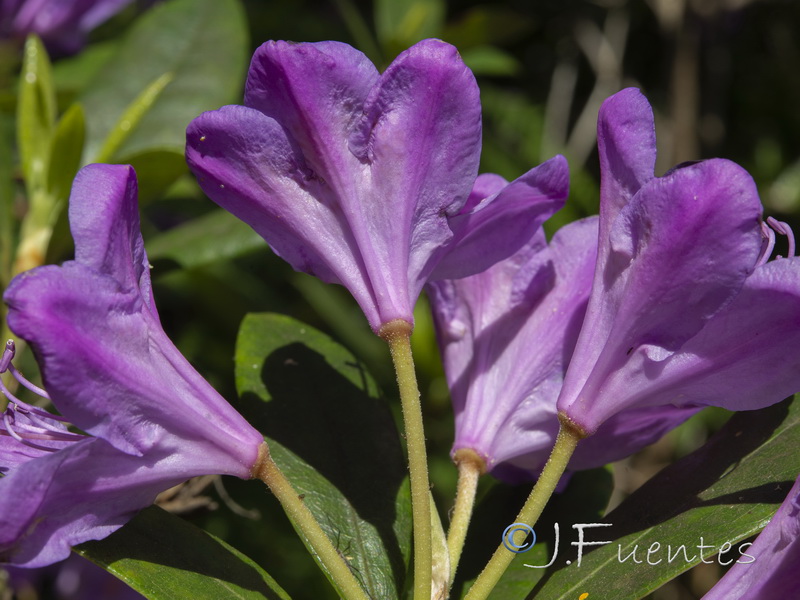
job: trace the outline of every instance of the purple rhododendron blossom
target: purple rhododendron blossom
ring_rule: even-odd
[[[752,560],[739,559],[713,588],[701,600],[764,600],[796,597],[800,584],[800,571],[797,566],[800,562],[800,478],[798,478],[770,522],[747,550],[747,554]]]
[[[543,212],[530,241],[512,256],[475,275],[461,279],[437,281],[427,285],[455,415],[455,437],[452,455],[462,449],[471,449],[481,457],[489,473],[511,482],[532,478],[540,472],[555,441],[558,428],[556,402],[583,318],[592,284],[597,248],[597,217],[574,222],[558,231],[548,246],[540,223],[554,211]],[[596,467],[635,452],[690,416],[696,410],[668,408],[626,412],[605,424],[596,437],[581,443],[572,459],[571,469]],[[480,175],[472,194],[482,197],[503,192],[505,181],[494,175]],[[567,194],[565,181],[562,198]]]
[[[29,342],[38,359],[48,393],[29,384],[11,364],[15,345],[9,341],[0,363],[0,371],[10,370],[29,390],[51,399],[60,416],[23,402],[3,388],[10,401],[0,426],[0,547],[0,560],[28,567],[43,566],[66,558],[72,545],[109,535],[152,501],[158,493],[193,476],[218,473],[250,478],[263,438],[195,370],[168,339],[159,322],[151,290],[149,268],[138,223],[136,174],[128,166],[90,165],[78,174],[70,196],[69,217],[75,244],[75,259],[60,266],[43,266],[17,276],[5,292],[10,329]],[[90,435],[69,431],[67,421]]]
[[[754,182],[746,171],[730,161],[714,159],[679,166],[660,177],[653,176],[656,150],[652,109],[638,90],[627,89],[609,98],[601,108],[598,125],[598,143],[601,162],[601,198],[597,265],[587,313],[558,403],[559,411],[585,433],[593,434],[603,422],[624,409],[649,406],[719,406],[732,410],[758,409],[779,401],[800,389],[800,265],[800,259],[792,257],[768,262],[774,235],[761,220],[762,208]],[[770,220],[780,232],[791,236],[789,228]]]
[[[467,202],[477,173],[481,139],[481,115],[478,86],[454,47],[438,40],[424,40],[399,55],[382,75],[360,51],[339,42],[302,43],[268,42],[257,50],[251,63],[243,106],[229,106],[199,116],[187,129],[187,160],[207,196],[252,226],[294,269],[315,275],[325,281],[345,285],[360,305],[374,331],[397,319],[413,324],[413,307],[424,284],[430,279],[460,277],[479,272],[516,251],[526,240],[536,215],[519,192],[531,175],[522,176],[507,195]],[[566,176],[566,161],[560,156],[546,164],[555,186]],[[540,172],[536,185],[545,178]]]
[[[0,4],[0,36],[23,38],[31,33],[36,33],[51,50],[61,54],[70,54],[78,51],[85,44],[87,35],[93,29],[130,4],[132,0],[3,0]]]

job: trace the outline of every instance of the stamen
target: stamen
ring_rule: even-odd
[[[9,372],[13,375],[18,382],[34,393],[46,399],[50,400],[49,394],[43,389],[35,385],[26,378],[15,368],[13,364],[9,364],[8,367]]]
[[[6,409],[8,410],[4,411],[3,419],[5,426],[6,431],[8,432],[10,436],[19,442],[24,444],[25,442],[13,429],[11,425],[10,418],[12,414],[12,410]]]
[[[17,441],[30,447],[46,451],[53,451],[58,448],[43,446],[35,443],[30,440],[43,440],[57,442],[74,442],[86,438],[83,434],[68,432],[62,423],[68,423],[65,418],[51,413],[41,408],[22,401],[13,394],[5,385],[0,377],[0,391],[10,402],[3,415],[3,422],[6,431],[0,429],[0,434],[7,434]],[[46,391],[27,380],[14,366],[11,362],[15,355],[15,344],[13,340],[8,340],[0,360],[0,373],[8,371],[14,376],[17,381],[29,390],[46,399],[51,399]],[[23,428],[19,432],[14,428],[17,424],[16,414],[23,414],[29,423],[24,422],[19,426]]]
[[[14,341],[9,339],[6,344],[2,357],[0,357],[0,373],[7,371],[11,373],[14,378],[22,385],[34,393],[46,399],[50,399],[48,393],[43,389],[35,385],[22,375],[14,366],[11,362],[15,355],[15,345]]]
[[[776,220],[772,217],[768,217],[767,222],[776,232],[786,236],[788,244],[788,249],[787,256],[791,257],[795,256],[795,238],[792,230],[788,223]]]
[[[765,222],[761,222],[762,238],[762,245],[760,254],[757,261],[756,266],[761,266],[766,263],[771,255],[775,245],[775,233]]]
[[[0,430],[0,434],[6,433],[14,439],[24,445],[37,449],[49,452],[53,452],[59,449],[40,445],[29,440],[32,439],[55,439],[45,435],[39,434],[32,434],[26,433],[24,438],[15,431],[12,425],[12,419],[13,411],[10,407],[4,412],[3,419],[6,431]]]

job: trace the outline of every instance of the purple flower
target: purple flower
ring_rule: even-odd
[[[797,567],[800,562],[800,478],[798,478],[784,501],[766,527],[747,550],[746,555],[742,555],[716,585],[701,600],[759,600],[795,597],[800,586],[800,572]]]
[[[0,371],[10,370],[30,391],[51,399],[61,417],[22,401],[3,388],[10,401],[0,429],[0,521],[0,561],[31,567],[46,565],[66,558],[72,545],[110,535],[162,491],[196,475],[221,473],[249,479],[263,439],[193,368],[164,334],[153,302],[148,265],[139,228],[134,169],[125,166],[89,165],[78,174],[71,193],[69,215],[75,246],[75,260],[60,266],[45,266],[24,273],[14,279],[3,297],[9,306],[8,323],[14,332],[29,341],[37,356],[49,394],[29,384],[11,364],[15,345],[10,341],[0,362]],[[76,433],[66,427],[67,420],[88,434]]]
[[[132,0],[4,0],[0,6],[0,36],[23,38],[31,33],[37,34],[51,50],[61,54],[70,54],[76,52],[83,46],[90,31],[130,4]]]
[[[397,319],[413,324],[413,306],[426,280],[471,275],[510,255],[524,243],[536,216],[518,195],[476,203],[466,201],[477,174],[481,135],[479,94],[475,79],[452,46],[437,40],[424,40],[399,55],[382,75],[358,50],[338,42],[305,43],[267,42],[253,56],[246,87],[245,106],[230,106],[200,115],[187,130],[187,161],[210,198],[251,225],[271,246],[274,251],[298,270],[347,287],[360,305],[374,331]],[[555,185],[566,176],[566,162],[559,156],[548,168]]]
[[[467,448],[477,453],[494,476],[513,481],[536,476],[543,466],[559,429],[556,402],[584,315],[595,266],[597,242],[597,218],[574,222],[558,231],[548,246],[540,224],[553,210],[542,213],[529,242],[513,255],[481,273],[463,279],[436,281],[428,286],[442,356],[454,406],[456,434],[452,454]],[[570,466],[575,469],[597,467],[632,453],[653,441],[696,411],[692,410],[661,409],[627,412],[606,424],[595,438],[581,442]],[[519,184],[513,183],[504,188],[505,181],[495,175],[480,175],[472,195],[506,194]]]
[[[594,433],[603,422],[624,409],[651,406],[719,406],[732,410],[758,409],[776,402],[800,389],[800,354],[794,351],[800,341],[800,259],[790,258],[768,262],[773,234],[761,220],[762,209],[753,179],[738,165],[718,158],[679,166],[660,177],[653,176],[656,150],[652,110],[638,90],[626,89],[607,100],[599,112],[598,135],[601,170],[601,199],[597,266],[586,316],[558,403],[558,409],[586,434]],[[770,220],[781,233],[791,234],[789,228]]]

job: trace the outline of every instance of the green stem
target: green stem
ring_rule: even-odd
[[[586,434],[559,412],[559,417],[561,424],[558,436],[550,456],[539,478],[514,523],[523,523],[533,527],[555,489],[578,443]],[[501,544],[498,548],[465,597],[465,600],[484,600],[488,598],[497,583],[516,555]]]
[[[473,510],[479,478],[486,471],[485,462],[475,451],[469,448],[461,448],[454,453],[454,460],[458,469],[458,479],[455,503],[447,538],[448,549],[450,561],[450,575],[449,582],[452,584],[460,560]]]
[[[432,573],[432,541],[430,491],[422,413],[410,342],[411,326],[407,321],[395,320],[383,325],[379,334],[389,345],[396,372],[404,421],[409,464],[411,491],[414,547],[414,600],[430,600]]]
[[[290,520],[300,531],[315,554],[315,558],[321,563],[326,573],[334,583],[342,597],[348,600],[370,600],[345,561],[320,526],[311,512],[272,459],[266,441],[259,450],[259,457],[252,471],[253,477],[265,482],[281,504]]]

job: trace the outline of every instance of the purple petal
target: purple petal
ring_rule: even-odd
[[[432,267],[430,259],[452,236],[447,220],[464,206],[476,174],[480,142],[480,107],[476,82],[452,46],[436,40],[424,40],[400,55],[381,76],[358,51],[339,43],[295,44],[271,42],[261,47],[253,58],[245,103],[264,114],[231,107],[199,117],[187,132],[187,157],[207,195],[248,222],[295,268],[347,286],[361,306],[375,331],[394,318],[413,322],[413,305]]]
[[[620,213],[610,232],[610,255],[602,273],[600,262],[584,327],[559,402],[559,408],[589,433],[594,432],[602,421],[618,410],[631,406],[631,389],[620,395],[601,394],[601,389],[610,375],[624,369],[631,355],[641,346],[655,346],[672,352],[700,330],[707,321],[739,292],[759,255],[761,243],[760,223],[761,207],[752,178],[737,165],[724,160],[711,160],[681,168],[646,184]]]
[[[377,70],[364,54],[344,43],[330,41],[315,43],[294,43],[279,41],[269,41],[257,49],[251,62],[245,93],[245,105],[254,108],[277,121],[286,131],[287,136],[297,143],[310,168],[326,181],[340,198],[351,192],[352,182],[347,181],[356,163],[347,148],[348,137],[361,113],[366,98],[379,78]]]
[[[372,322],[378,319],[371,292],[363,276],[363,263],[338,201],[326,182],[315,177],[298,148],[287,138],[284,129],[275,121],[252,109],[238,106],[228,106],[216,111],[206,112],[191,123],[187,131],[187,160],[205,193],[221,206],[252,226],[256,232],[269,241],[271,248],[297,270],[312,274],[329,283],[343,283],[356,298]]]
[[[800,477],[793,485],[784,501],[766,527],[741,557],[737,557],[736,562],[713,588],[701,600],[759,600],[789,598],[796,596],[800,583],[800,572],[797,567],[800,562]]]
[[[601,171],[601,212],[600,239],[604,240],[617,216],[622,209],[646,182],[653,178],[656,159],[656,142],[653,112],[647,100],[637,88],[627,88],[605,100],[599,111],[597,136]]]
[[[141,234],[138,210],[136,175],[132,167],[125,165],[92,164],[80,170],[74,181],[69,204],[69,218],[71,231],[75,242],[75,261],[90,267],[100,273],[114,277],[125,288],[140,290],[155,316],[156,312],[153,299],[148,263]]]
[[[447,217],[458,213],[466,201],[476,177],[480,152],[481,126],[479,91],[473,75],[460,58],[454,47],[437,40],[424,40],[400,54],[384,73],[366,101],[363,117],[350,138],[350,149],[369,168],[370,192],[362,196],[357,206],[344,208],[359,243],[384,323],[397,318],[406,319],[430,273],[429,258],[452,237]],[[357,224],[360,214],[364,221]]]
[[[470,212],[484,200],[498,193],[510,183],[501,176],[493,173],[485,173],[478,176],[468,197],[467,201],[459,214],[464,214]]]
[[[549,247],[544,247],[539,237],[508,259],[475,276],[432,284],[432,302],[456,415],[456,437],[453,449],[472,448],[485,459],[490,470],[521,456],[539,454],[545,460],[558,428],[555,403],[565,367],[575,342],[590,288],[596,253],[597,219],[589,219],[565,226],[554,237]]]
[[[580,441],[570,462],[570,468],[578,470],[594,468],[616,461],[631,455],[647,446],[656,442],[665,434],[681,424],[701,409],[696,407],[653,406],[644,408],[625,410],[612,416],[600,426],[595,434]]]
[[[623,389],[636,390],[631,400],[641,405],[676,403],[699,406],[712,405],[734,410],[753,410],[771,405],[795,393],[800,387],[800,357],[794,349],[800,345],[800,257],[775,261],[756,268],[735,300],[708,322],[706,326],[677,352],[667,358],[649,356],[653,351],[645,347],[631,358],[631,367],[611,378],[607,385],[608,394],[614,394]]]
[[[6,291],[5,299],[10,308],[8,322],[13,331],[30,342],[36,352],[50,396],[60,412],[82,430],[105,439],[123,452],[140,455],[155,447],[171,432],[197,444],[225,448],[231,458],[226,472],[248,478],[262,438],[191,366],[172,344],[154,320],[145,311],[142,298],[138,293],[121,289],[115,280],[74,261],[61,267],[47,266],[32,270],[15,279]]]
[[[152,503],[158,493],[194,476],[216,472],[216,466],[224,467],[228,458],[218,452],[207,452],[185,447],[181,439],[169,438],[153,453],[141,458],[124,454],[100,439],[89,439],[23,464],[0,480],[0,561],[31,567],[48,565],[66,558],[72,546],[88,540],[102,539],[126,523],[136,512]]]
[[[478,273],[511,255],[529,239],[532,231],[537,231],[548,218],[563,206],[569,190],[569,174],[567,162],[562,156],[557,156],[530,171],[490,196],[451,219],[449,223],[454,235],[451,241],[435,259],[438,263],[431,275],[431,279],[454,279]]]

